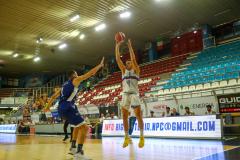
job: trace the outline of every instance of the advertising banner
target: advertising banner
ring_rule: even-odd
[[[31,116],[31,120],[36,123],[40,123],[39,122],[40,119],[39,114],[32,114]]]
[[[28,99],[28,97],[15,97],[15,104],[23,104],[27,103]]]
[[[175,100],[170,100],[166,101],[160,101],[147,103],[147,108],[148,112],[147,113],[147,117],[150,117],[150,112],[152,111],[154,112],[154,116],[157,117],[162,117],[163,113],[166,112],[166,107],[175,108],[177,109],[178,108],[176,103]]]
[[[88,114],[99,114],[99,110],[97,106],[90,106],[92,107],[87,107]]]
[[[1,104],[14,104],[14,98],[12,97],[5,97],[7,98],[2,98],[1,100]]]
[[[53,118],[54,117],[59,117],[58,111],[53,111],[55,112],[51,112]]]
[[[51,118],[52,117],[52,113],[50,112],[45,112],[45,114],[47,118]]]
[[[217,96],[218,100],[219,108],[219,112],[222,113],[227,113],[240,112],[240,93],[236,94],[223,95]]]
[[[191,112],[194,112],[196,116],[197,115],[204,115],[207,110],[206,107],[206,105],[211,105],[213,111],[217,112],[217,101],[216,101],[214,96],[210,96],[206,97],[201,97],[185,99],[179,99],[178,102],[180,115],[184,115],[185,111],[185,107],[189,107]]]
[[[7,124],[5,125],[0,125],[0,133],[16,133],[17,127],[17,125],[15,124]]]
[[[216,119],[216,115],[207,115],[205,116],[189,116],[175,117],[153,118],[145,118],[144,121],[144,135],[147,137],[158,137],[181,138],[196,138],[203,139],[201,138],[212,139],[220,139],[222,135],[221,132],[221,121],[220,119]],[[117,120],[104,120],[102,132],[103,137],[104,136],[123,136],[124,134],[123,124],[121,119]],[[134,127],[133,136],[137,136],[141,133],[139,131],[137,122],[136,122]]]
[[[85,115],[89,113],[88,112],[86,108],[84,107],[78,107],[78,111],[79,111],[81,115]]]

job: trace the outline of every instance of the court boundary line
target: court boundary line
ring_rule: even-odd
[[[223,139],[225,140],[223,141],[227,141],[239,138],[237,137],[232,137],[230,138]]]
[[[206,155],[202,157],[197,157],[191,160],[199,160],[203,158],[205,158],[212,155],[226,152],[227,151],[234,150],[232,149],[240,148],[240,146],[232,146],[235,148],[227,149],[223,151],[218,152]]]

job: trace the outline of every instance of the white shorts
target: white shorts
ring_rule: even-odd
[[[133,108],[140,106],[141,106],[141,104],[140,99],[138,94],[135,94],[123,93],[122,98],[121,106],[126,109],[129,110],[131,106]]]

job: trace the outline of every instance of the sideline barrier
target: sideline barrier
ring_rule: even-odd
[[[215,115],[207,115],[205,116],[185,116],[175,117],[153,118],[144,118],[144,135],[147,137],[172,138],[176,138],[197,139],[221,139],[222,137],[222,130],[221,119],[217,119]],[[104,120],[102,134],[104,136],[124,136],[123,124],[121,119],[117,120]],[[134,126],[133,136],[137,136],[140,134],[139,131],[137,121]]]
[[[0,133],[16,133],[17,129],[17,124],[8,124],[4,125],[0,125]]]
[[[58,123],[60,124],[39,124],[35,125],[35,134],[64,134],[63,127],[64,124],[62,123]],[[69,126],[67,129],[68,133],[71,133],[70,128]]]

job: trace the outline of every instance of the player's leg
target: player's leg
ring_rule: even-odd
[[[69,109],[68,116],[69,123],[75,127],[74,130],[73,135],[73,139],[72,144],[77,141],[77,149],[75,154],[74,155],[75,158],[77,158],[85,160],[89,160],[89,158],[85,157],[83,151],[83,147],[87,133],[88,133],[88,128],[84,121],[84,120],[81,116],[77,108],[71,107],[71,109]]]
[[[143,120],[141,111],[141,107],[139,106],[135,108],[134,111],[138,122],[138,126],[140,130],[140,134],[139,147],[140,148],[144,147],[144,133],[143,135],[144,127]]]
[[[70,154],[75,154],[76,152],[76,143],[79,132],[79,127],[74,127],[76,128],[72,127],[70,128],[73,128],[72,138],[70,152],[72,153]]]
[[[75,112],[74,108],[72,107],[71,103],[63,102],[65,103],[61,103],[58,108],[58,112],[60,116],[67,120],[69,124],[71,124],[73,120],[73,116]],[[72,136],[73,135],[72,141],[71,144],[70,152],[73,154],[75,154],[76,150],[76,142],[79,129],[78,128],[74,128],[73,132]]]
[[[69,123],[67,120],[65,120],[63,128],[65,136],[63,140],[64,141],[65,141],[69,138],[68,135],[67,130]]]
[[[128,124],[129,110],[128,112],[130,105],[130,98],[128,94],[123,94],[122,107],[123,124],[124,127],[125,137],[123,145],[123,149],[124,148],[128,146],[130,142],[129,133],[129,122]]]
[[[85,124],[82,124],[76,128],[79,128],[79,131],[77,137],[77,150],[75,154],[74,153],[74,157],[77,159],[86,160],[91,160],[91,159],[85,156],[84,155],[83,146],[85,142],[86,137],[88,132],[88,126]]]
[[[141,109],[140,103],[140,99],[139,99],[138,95],[133,95],[132,98],[132,106],[134,109],[135,115],[138,122],[138,126],[140,130],[140,134],[139,147],[140,148],[144,147],[144,126],[142,114]]]
[[[79,131],[77,141],[78,146],[77,149],[77,153],[79,153],[83,154],[83,145],[85,141],[89,128],[86,124],[84,124],[79,127]]]
[[[125,135],[124,143],[123,144],[123,148],[127,147],[128,146],[130,142],[129,131],[129,127],[128,118],[129,114],[127,109],[124,108],[126,107],[122,107],[122,113],[123,119],[123,123]]]
[[[70,129],[71,131],[70,142],[72,142],[73,136],[74,127],[71,126]]]
[[[59,116],[63,118],[65,120],[64,123],[63,128],[65,136],[66,137],[62,140],[65,141],[68,137],[67,132],[67,128],[69,124],[69,121],[67,119],[67,115],[69,108],[69,104],[67,103],[60,103],[58,108],[58,112]]]

